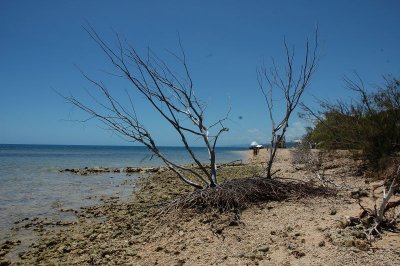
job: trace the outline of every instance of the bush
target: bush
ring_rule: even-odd
[[[383,167],[388,157],[395,155],[400,151],[400,80],[390,77],[386,77],[384,87],[379,87],[377,91],[371,93],[367,93],[363,86],[350,81],[347,81],[350,88],[358,93],[358,99],[353,99],[350,104],[340,102],[332,104],[326,102],[322,103],[323,112],[311,133],[310,138],[313,142],[318,143],[318,148],[335,149],[348,149],[361,152],[357,153],[367,160],[369,164],[372,168],[378,168]]]

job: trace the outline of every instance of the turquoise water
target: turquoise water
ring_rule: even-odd
[[[59,170],[67,168],[76,168],[100,166],[107,167],[148,166],[162,165],[159,159],[151,158],[151,153],[144,147],[110,146],[72,146],[50,145],[0,145],[0,241],[4,240],[15,222],[24,218],[41,217],[51,217],[59,215],[60,209],[78,208],[84,206],[92,205],[98,202],[102,197],[115,196],[125,199],[131,195],[134,188],[135,175],[129,176],[125,174],[108,173],[91,176],[80,176],[69,173],[60,173]],[[162,147],[162,152],[179,164],[185,164],[192,163],[185,149],[176,147]],[[219,163],[228,162],[242,158],[239,148],[219,148],[217,155]],[[201,161],[206,162],[208,154],[204,148],[193,148]]]

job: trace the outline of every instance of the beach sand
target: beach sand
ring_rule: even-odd
[[[355,174],[357,165],[346,152],[339,152],[330,156],[324,166],[327,174],[338,184],[344,184],[349,188],[340,190],[336,196],[292,199],[281,202],[268,202],[257,204],[243,211],[239,221],[235,220],[233,213],[197,213],[193,211],[162,213],[162,203],[185,193],[190,193],[192,189],[184,185],[169,171],[145,175],[136,184],[136,193],[127,201],[121,201],[116,198],[105,199],[102,205],[78,210],[75,221],[63,224],[49,223],[39,220],[22,222],[17,230],[35,230],[38,239],[26,250],[17,249],[21,244],[15,239],[2,245],[0,256],[3,262],[18,263],[25,265],[180,265],[400,265],[400,238],[398,233],[385,232],[383,239],[370,243],[359,237],[353,229],[342,227],[345,217],[359,214],[361,210],[358,204],[358,200],[351,197],[351,191],[366,190],[370,196],[361,200],[366,204],[371,204],[371,188],[374,184]],[[263,149],[255,159],[248,150],[247,164],[220,168],[220,183],[228,179],[254,176],[263,174],[263,164],[267,157],[267,151]],[[276,176],[301,180],[306,180],[310,175],[299,166],[293,166],[291,150],[278,150],[278,155],[273,171],[280,169]]]

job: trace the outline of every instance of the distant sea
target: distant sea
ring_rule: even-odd
[[[80,176],[69,173],[60,173],[59,170],[67,168],[76,168],[100,166],[107,167],[148,166],[157,166],[163,164],[158,158],[151,158],[151,154],[145,147],[125,146],[37,145],[16,145],[0,144],[0,243],[6,238],[15,222],[25,218],[40,217],[58,218],[61,209],[77,208],[97,204],[102,197],[113,196],[126,199],[131,195],[134,189],[134,180],[137,176],[128,176],[124,174],[109,173],[90,176]],[[171,159],[180,164],[192,163],[186,149],[179,147],[162,147],[161,151]],[[240,152],[243,148],[225,148],[218,148],[217,157],[219,164],[243,158]],[[193,148],[201,161],[207,162],[208,156],[205,148]]]

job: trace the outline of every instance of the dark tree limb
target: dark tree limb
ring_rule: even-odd
[[[183,145],[199,171],[180,166],[168,159],[159,149],[151,134],[138,119],[130,93],[126,91],[129,101],[131,110],[129,110],[113,97],[109,90],[103,82],[92,79],[87,75],[82,73],[85,78],[101,93],[101,100],[89,93],[95,105],[86,104],[73,96],[62,96],[69,102],[90,115],[90,119],[95,118],[102,122],[115,132],[145,146],[175,172],[181,180],[187,184],[197,188],[213,187],[217,185],[216,148],[217,141],[222,133],[229,130],[223,124],[227,117],[221,119],[211,126],[207,126],[204,121],[205,105],[196,97],[193,83],[186,60],[186,55],[179,39],[180,55],[173,54],[183,68],[183,75],[179,75],[170,69],[167,64],[149,49],[143,58],[134,48],[116,34],[117,45],[114,49],[106,43],[93,28],[89,25],[85,30],[93,40],[100,48],[121,77],[129,82],[133,90],[144,96],[147,101],[178,134]],[[190,135],[200,137],[208,152],[211,171],[199,160],[189,143],[188,139]],[[214,127],[220,127],[214,137],[209,130]]]
[[[317,67],[318,59],[317,53],[318,49],[318,32],[316,29],[313,46],[311,49],[309,39],[306,40],[305,55],[302,65],[299,68],[298,72],[295,71],[294,61],[295,57],[294,49],[289,49],[285,39],[284,42],[284,46],[286,57],[286,63],[285,70],[281,71],[276,64],[274,59],[272,62],[272,66],[269,70],[263,65],[257,69],[257,77],[258,83],[266,101],[269,118],[271,122],[271,147],[269,157],[267,164],[267,178],[272,178],[271,170],[277,152],[278,144],[282,142],[289,124],[289,120],[291,115],[297,106],[303,93],[310,84],[311,83],[311,79]],[[275,116],[273,92],[277,91],[281,91],[286,107],[283,117],[276,121]]]

